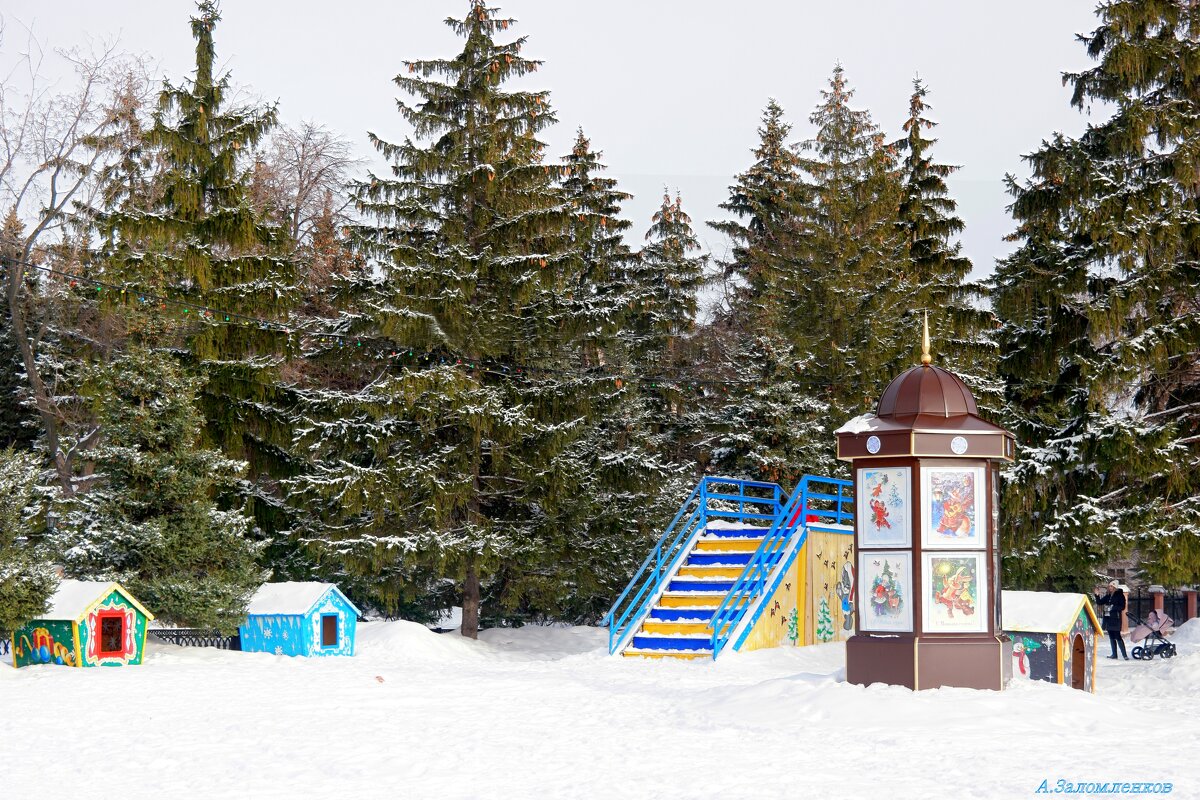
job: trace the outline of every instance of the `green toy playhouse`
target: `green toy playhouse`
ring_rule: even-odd
[[[148,624],[154,617],[120,585],[114,582],[63,580],[49,602],[49,610],[43,617],[30,621],[12,635],[13,666],[17,668],[37,664],[52,664],[77,667],[118,666],[142,663]]]

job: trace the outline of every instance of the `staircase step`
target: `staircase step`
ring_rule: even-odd
[[[711,652],[707,653],[686,652],[682,651],[677,652],[668,650],[642,650],[631,648],[627,648],[622,653],[623,657],[635,658],[692,660],[711,659]]]
[[[710,623],[703,621],[656,621],[648,619],[643,625],[641,632],[649,634],[666,635],[681,635],[685,636],[711,638],[712,630]],[[728,629],[728,623],[724,627]]]
[[[678,608],[715,609],[726,599],[726,592],[681,592],[667,591],[661,596],[657,604],[657,608]],[[738,605],[745,605],[745,599],[738,601]]]
[[[717,552],[694,552],[687,557],[685,567],[716,565],[738,565],[742,567],[749,563],[753,555],[751,552],[721,553]]]
[[[716,592],[726,593],[733,588],[734,580],[724,579],[676,579],[671,580],[668,585],[668,592]]]
[[[741,552],[754,553],[759,547],[762,540],[756,539],[725,537],[714,537],[712,538],[701,538],[696,541],[694,551],[705,552]]]
[[[678,572],[676,577],[680,579],[712,579],[721,578],[731,580],[735,580],[742,574],[744,567],[740,566],[730,566],[718,564],[714,565],[697,565],[686,564]]]
[[[637,650],[663,650],[707,652],[711,654],[712,648],[711,638],[702,636],[654,635],[635,634],[630,645]]]
[[[731,538],[756,538],[760,540],[768,534],[770,527],[719,528],[708,527],[701,536],[708,537]]]
[[[654,620],[671,621],[707,622],[711,620],[716,607],[702,609],[690,608],[667,608],[655,607],[649,612],[648,619]]]

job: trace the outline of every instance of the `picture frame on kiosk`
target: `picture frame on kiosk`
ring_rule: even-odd
[[[881,467],[869,466],[857,470],[856,500],[860,548],[883,548],[912,547],[911,468],[907,466],[897,467]]]
[[[988,629],[987,553],[983,551],[970,552],[935,552],[923,554],[922,571],[923,592],[922,601],[922,629],[924,633],[986,633]]]
[[[912,553],[907,551],[860,551],[858,561],[859,602],[858,611],[860,632],[913,632],[913,611]]]
[[[932,466],[921,468],[922,549],[969,549],[986,547],[989,513],[985,484],[985,468],[981,466]]]

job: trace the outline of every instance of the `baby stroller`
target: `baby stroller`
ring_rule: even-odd
[[[1174,631],[1171,627],[1173,620],[1160,611],[1152,610],[1144,621],[1133,618],[1137,625],[1132,631],[1130,637],[1133,642],[1143,642],[1131,650],[1131,657],[1137,660],[1152,660],[1156,655],[1162,658],[1172,658],[1178,653],[1175,644],[1167,640],[1166,636]]]

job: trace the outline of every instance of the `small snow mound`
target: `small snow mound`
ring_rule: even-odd
[[[486,646],[455,633],[437,634],[419,623],[403,620],[359,622],[357,628],[356,653],[366,659],[381,658],[404,661],[441,662],[470,661],[485,657]]]
[[[1200,645],[1200,618],[1194,618],[1179,625],[1171,638],[1178,644]]]

